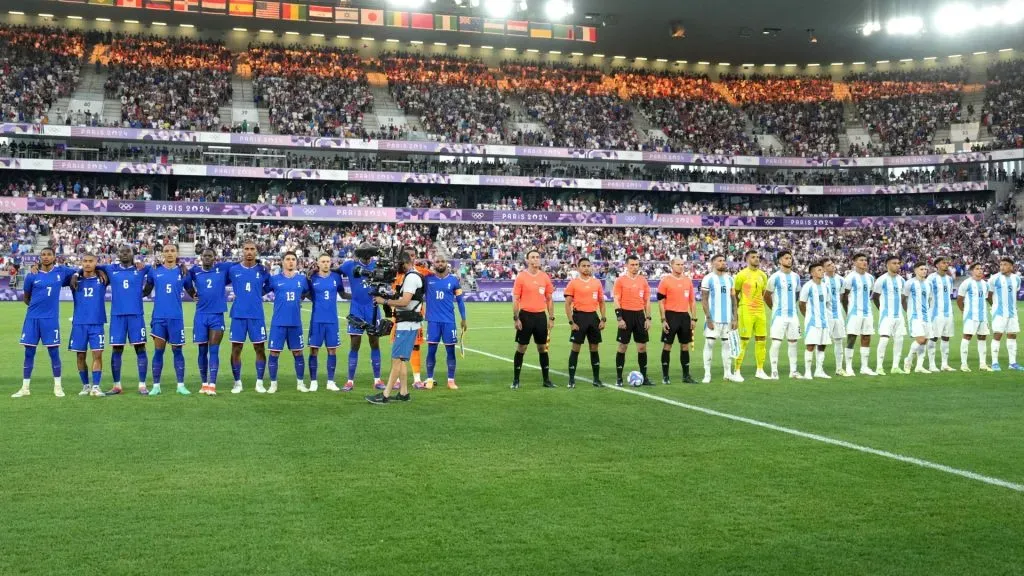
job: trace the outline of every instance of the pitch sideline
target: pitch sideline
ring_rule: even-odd
[[[642,397],[707,415],[726,419],[819,442],[926,468],[999,487],[1024,493],[1024,485],[929,461],[882,450],[845,441],[728,413],[723,412],[662,397],[637,390],[612,386],[605,386],[614,391]],[[466,347],[466,351],[475,353],[512,364],[512,359],[480,350]],[[552,373],[568,377],[567,373],[552,369]],[[540,366],[524,363],[523,366],[539,370]],[[577,376],[577,380],[591,383],[590,379]]]

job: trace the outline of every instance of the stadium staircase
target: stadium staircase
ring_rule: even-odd
[[[251,78],[251,71],[247,74],[238,73],[242,67],[248,68],[248,65],[239,65],[236,69],[236,73],[232,78],[232,99],[230,105],[220,105],[218,112],[221,124],[231,126],[234,120],[234,110],[252,109],[257,108],[257,119],[260,124],[261,132],[270,133],[269,111],[265,109],[260,110],[256,105],[254,98],[254,90]]]
[[[32,251],[34,254],[38,254],[43,248],[49,247],[50,241],[50,235],[46,235],[44,236],[40,234],[36,236],[33,244]]]
[[[374,99],[373,106],[373,113],[363,115],[363,126],[366,131],[371,133],[392,124],[396,126],[405,126],[414,133],[424,134],[424,129],[418,117],[407,115],[399,106],[390,93],[388,80],[385,74],[378,72],[367,72],[367,80]]]
[[[509,89],[507,82],[503,87],[500,80],[499,85],[499,89],[503,91],[504,102],[510,107],[512,114],[512,121],[514,129],[541,133],[550,139],[552,136],[550,131],[546,126],[530,116],[522,100]]]
[[[84,101],[97,101],[102,102],[101,116],[104,122],[119,124],[121,119],[121,109],[120,100],[113,98],[109,99],[105,98],[105,84],[108,78],[108,74],[106,66],[97,72],[94,60],[82,67],[78,87],[69,100]]]

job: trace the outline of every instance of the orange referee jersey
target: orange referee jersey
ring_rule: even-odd
[[[603,283],[592,276],[586,280],[578,277],[570,281],[564,292],[565,296],[573,298],[572,304],[574,311],[589,313],[598,311],[600,302],[604,300]]]
[[[657,289],[657,293],[665,297],[662,303],[666,311],[689,313],[695,308],[695,295],[692,281],[688,276],[684,275],[679,277],[669,274],[662,278]]]
[[[617,277],[613,290],[613,296],[617,299],[622,310],[631,311],[643,311],[650,300],[650,286],[646,278],[641,273],[632,278],[628,274]]]
[[[554,288],[549,276],[543,270],[533,274],[525,270],[517,275],[513,288],[513,295],[518,299],[520,310],[531,313],[546,312],[547,304],[552,301]]]

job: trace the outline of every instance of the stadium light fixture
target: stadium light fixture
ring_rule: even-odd
[[[337,35],[336,38],[345,40],[350,39],[350,36],[346,35]]]
[[[878,22],[873,21],[864,24],[861,28],[861,33],[865,36],[869,36],[873,34],[882,30],[882,25]]]
[[[592,55],[594,56],[592,57],[600,59],[605,57],[605,55],[604,54],[596,53]]]
[[[179,27],[184,28],[194,28],[194,26],[193,24],[183,23],[184,24],[179,24]]]
[[[23,11],[11,10],[8,13],[11,15],[24,15],[24,13]]]
[[[1024,0],[1008,0],[1000,4],[992,4],[980,7],[961,2],[950,3],[940,8],[933,17],[933,26],[937,32],[948,35],[955,35],[967,32],[982,27],[990,27],[998,25],[1014,25],[1024,20]]]
[[[763,67],[768,68],[772,68],[776,67],[776,64],[774,63],[767,63],[763,65]]]
[[[371,42],[376,40],[372,37],[362,37],[361,40]]]
[[[434,42],[434,46],[442,47],[446,47],[448,43],[444,42]]]
[[[124,22],[127,24],[139,24],[139,20],[127,19]]]
[[[548,1],[545,7],[545,14],[548,19],[554,21],[560,21],[573,12],[572,5],[569,0],[548,0]]]
[[[422,45],[423,43],[423,41],[419,40],[411,40],[410,43],[412,45]]]
[[[458,44],[458,48],[471,48],[471,45],[467,44]]]
[[[688,63],[688,61],[686,60],[678,60],[677,59],[676,64],[680,64],[684,65]]]
[[[698,61],[697,64],[703,66],[711,65],[710,64],[710,62],[706,61]]]
[[[505,18],[510,15],[514,7],[514,0],[487,0],[485,5],[488,15],[494,18]]]
[[[97,17],[96,20],[98,22],[111,22],[111,19],[109,18]]]
[[[516,50],[516,48],[512,47],[506,47],[502,49],[507,52],[515,52]]]
[[[902,63],[906,63],[913,62],[913,58],[903,58],[905,59],[900,59],[901,64]]]
[[[552,50],[548,52],[551,55],[561,55],[561,51],[557,50]]]
[[[394,39],[390,38],[385,40],[387,44],[388,43],[399,43],[399,41],[398,39]]]
[[[792,63],[788,63],[784,65],[784,67],[789,68],[793,68],[798,66],[798,64]]]
[[[865,65],[865,62],[863,61],[852,62],[853,67],[854,66],[861,66]]]
[[[975,56],[983,55],[987,54],[987,51],[977,51],[972,53]]]
[[[890,35],[904,35],[906,36],[920,34],[924,29],[924,23],[923,19],[917,16],[904,16],[902,17],[895,17],[888,20],[885,25],[886,32]]]
[[[535,54],[540,52],[539,51],[538,49],[531,48],[526,50],[529,53]]]
[[[626,57],[623,55],[616,55],[612,57],[615,60],[624,60]]]
[[[52,18],[54,17],[53,14],[45,13],[39,13],[38,16],[44,18]]]
[[[84,18],[81,16],[74,15],[70,15],[66,17],[71,20],[81,20]]]
[[[286,31],[285,34],[291,36],[298,36],[299,34],[299,32],[295,31]]]
[[[876,64],[880,65],[883,64],[887,64],[891,62],[888,60],[878,60],[880,61],[876,61]]]
[[[163,22],[157,22],[155,21],[151,23],[154,26],[164,27],[168,25],[167,24]]]
[[[962,57],[962,55],[960,54],[956,54],[948,56],[949,59],[957,59]]]
[[[635,57],[634,60],[637,61],[646,61],[648,60],[647,57]]]
[[[730,63],[726,62],[721,62],[717,64],[720,67],[726,67],[730,66]]]
[[[322,38],[326,37],[325,36],[325,34],[321,33],[310,33],[311,37]]]
[[[1013,48],[1005,48],[998,51],[1001,53],[1009,52],[1013,51]]]
[[[241,27],[235,27],[234,26],[233,31],[242,32],[247,32],[247,28]]]
[[[815,67],[819,67],[821,65],[818,63],[810,63],[805,66],[809,68]]]
[[[660,63],[667,63],[668,60],[664,58],[659,58],[655,60]]]
[[[480,48],[484,50],[493,50],[493,46],[487,45],[481,45]]]
[[[844,66],[844,63],[842,62],[834,62],[830,64],[833,67],[839,67]]]
[[[584,54],[581,52],[572,52],[571,55],[575,57],[582,57]]]
[[[929,56],[931,57],[926,57],[922,59],[925,61],[933,61],[937,60],[937,57],[933,56]]]

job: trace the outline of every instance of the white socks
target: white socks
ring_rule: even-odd
[[[843,370],[844,362],[844,348],[842,339],[833,339],[833,347],[835,366],[836,372]]]
[[[882,336],[879,340],[878,346],[876,350],[876,367],[879,369],[884,370],[884,359],[886,351],[890,338],[886,336]]]
[[[961,342],[960,352],[961,360],[961,366],[968,366],[968,357],[970,340],[964,339]]]
[[[997,364],[999,360],[1000,346],[1001,348],[1001,341],[993,338],[991,342],[991,358],[993,364]]]
[[[947,340],[941,340],[940,343],[941,354],[941,358],[942,366],[947,366],[948,364],[950,348],[950,342]]]
[[[705,374],[711,374],[712,357],[716,340],[707,337],[704,342],[703,353],[703,365]],[[728,373],[729,362],[725,360],[726,370]],[[723,344],[723,356],[725,356],[724,352],[727,340]]]
[[[732,344],[729,338],[722,339],[722,357],[724,368],[724,372],[726,376],[732,376],[732,367],[733,363],[732,356]],[[710,364],[710,355],[709,353],[707,362]]]
[[[812,367],[814,359],[815,353],[812,351],[804,351],[804,359],[805,369],[804,373],[806,379],[811,379],[812,375]]]
[[[928,340],[926,344],[926,350],[929,362],[929,368],[934,371],[937,367],[936,360],[936,342],[932,340]]]
[[[845,361],[846,371],[849,373],[853,373],[854,348],[845,348]]]
[[[1011,365],[1017,363],[1017,339],[1007,339],[1006,343],[1008,354],[1008,361]]]
[[[894,344],[892,366],[894,370],[898,367],[901,360],[903,350],[903,346],[904,338],[901,334],[894,337]]]
[[[988,365],[986,359],[986,342],[979,340],[978,343],[978,350],[980,366],[984,366]]]
[[[770,363],[771,371],[774,374],[778,372],[779,353],[782,343],[781,341],[777,340],[773,340],[769,352],[769,359]]]
[[[791,374],[792,373],[798,372],[797,357],[798,347],[799,347],[797,342],[789,342],[788,349],[788,357]]]

